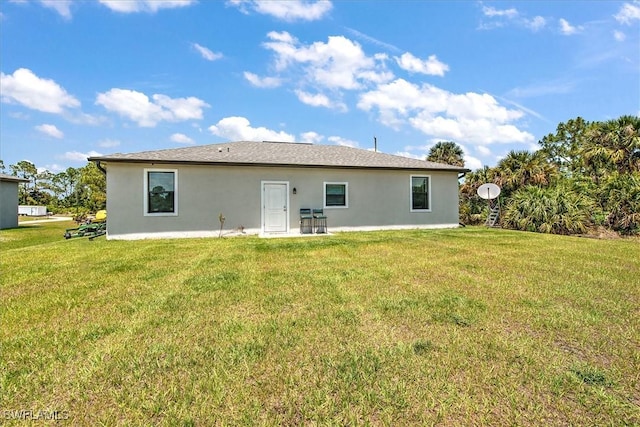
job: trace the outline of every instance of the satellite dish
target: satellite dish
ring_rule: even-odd
[[[485,183],[478,188],[477,193],[481,198],[485,199],[490,200],[494,199],[498,197],[501,191],[500,187],[493,183]]]

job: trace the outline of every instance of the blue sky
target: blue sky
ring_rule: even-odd
[[[24,159],[53,172],[86,165],[88,156],[179,147],[239,140],[274,140],[347,145],[370,149],[376,136],[380,152],[423,158],[437,141],[454,141],[464,149],[467,168],[495,165],[509,150],[535,150],[541,137],[553,132],[559,123],[580,116],[589,121],[613,119],[626,114],[640,115],[640,1],[395,1],[122,0],[0,0],[0,156],[6,167]]]

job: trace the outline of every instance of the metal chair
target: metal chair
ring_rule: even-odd
[[[302,208],[300,211],[300,234],[308,234],[313,233],[313,218],[312,214],[311,209]]]
[[[313,209],[313,218],[315,233],[319,234],[324,233],[328,233],[327,226],[327,218],[324,214],[322,209]]]

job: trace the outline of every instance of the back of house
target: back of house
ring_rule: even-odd
[[[458,176],[468,169],[349,147],[294,143],[243,141],[127,154],[117,154],[88,158],[107,173],[107,210],[109,214],[107,233],[108,239],[127,239],[218,236],[224,217],[224,230],[263,235],[291,235],[300,233],[300,209],[322,210],[328,231],[458,227]]]

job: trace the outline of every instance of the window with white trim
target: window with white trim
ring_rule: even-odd
[[[430,176],[411,176],[411,211],[431,211],[430,194]]]
[[[348,208],[348,183],[344,182],[324,182],[324,208]]]
[[[177,215],[177,170],[173,169],[145,169],[144,188],[144,214],[154,216],[166,216]]]

